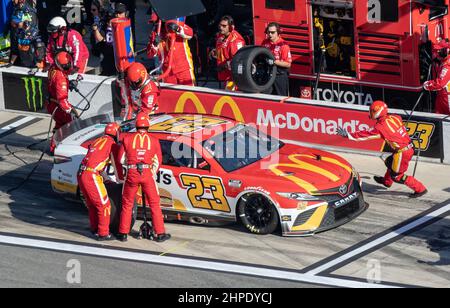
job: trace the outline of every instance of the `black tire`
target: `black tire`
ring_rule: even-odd
[[[275,60],[273,54],[266,48],[255,46],[248,46],[239,50],[233,59],[232,64],[232,72],[233,80],[241,91],[249,93],[269,93],[272,88],[276,78],[277,68],[275,65],[271,66],[267,63],[267,59]]]
[[[276,230],[279,225],[279,216],[277,210],[270,200],[268,200],[265,196],[258,194],[247,194],[239,202],[237,210],[237,214],[244,226],[252,233],[263,235],[272,234]]]
[[[110,233],[116,234],[118,233],[120,221],[120,216],[122,208],[122,185],[116,184],[107,184],[106,186],[111,205],[111,210]],[[137,219],[137,203],[135,202],[133,209],[132,216],[132,220],[131,224],[130,233]]]

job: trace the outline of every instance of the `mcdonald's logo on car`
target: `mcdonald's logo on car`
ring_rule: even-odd
[[[147,150],[150,150],[151,148],[151,141],[150,137],[146,134],[142,135],[140,134],[136,134],[133,140],[133,149],[136,149],[138,141],[139,141],[139,148],[142,149],[147,148]]]
[[[244,117],[240,109],[237,104],[232,97],[228,96],[222,96],[215,104],[213,110],[207,110],[197,95],[192,92],[185,92],[179,98],[175,108],[175,113],[185,113],[186,106],[188,102],[191,102],[194,106],[198,114],[207,114],[219,116],[224,116],[223,109],[228,105],[231,109],[233,114],[233,118],[238,122],[245,123]]]

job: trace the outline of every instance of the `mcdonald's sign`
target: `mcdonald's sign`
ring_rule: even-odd
[[[216,102],[214,107],[211,111],[207,111],[207,110],[201,101],[195,93],[191,92],[184,92],[180,97],[177,102],[175,109],[175,113],[184,113],[186,109],[186,106],[189,102],[193,104],[198,114],[209,114],[219,116],[223,116],[223,110],[225,106],[229,106],[233,113],[233,117],[237,122],[245,123],[244,117],[239,107],[233,98],[229,96],[223,96]]]

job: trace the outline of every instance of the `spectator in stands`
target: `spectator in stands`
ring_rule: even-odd
[[[231,91],[236,91],[236,86],[232,80],[231,63],[233,58],[238,51],[240,49],[245,46],[245,41],[239,33],[235,29],[235,24],[233,18],[227,15],[222,18],[219,24],[219,32],[216,38],[216,48],[211,52],[211,56],[217,60],[218,80],[225,83],[225,89]]]
[[[32,27],[37,26],[37,17],[36,10],[28,3],[24,0],[13,0],[14,7],[13,12],[11,19],[11,50],[10,65],[22,65],[21,62],[19,46],[19,34],[23,29],[26,22]]]
[[[20,66],[26,67],[32,69],[36,68],[39,69],[44,69],[44,61],[46,53],[46,47],[39,34],[39,31],[36,25],[32,25],[32,23],[25,21],[22,28],[18,29],[17,34],[18,47],[17,50],[18,54],[12,54],[11,60],[13,64],[17,57],[20,58]]]
[[[103,8],[98,0],[93,0],[91,7],[91,12],[93,15],[94,22],[92,26],[93,46],[93,54],[101,57],[101,76],[111,76],[117,73],[115,66],[113,38],[111,20],[120,14],[126,13],[126,8],[121,6],[117,6],[115,11],[111,11],[107,4]]]
[[[131,22],[133,37],[134,47],[136,50],[136,0],[111,0],[112,3],[115,3],[115,8],[117,9],[118,2],[124,4],[127,9],[128,14],[127,15],[128,18],[130,18]]]
[[[275,61],[269,61],[270,65],[277,65],[277,74],[273,89],[270,94],[285,96],[289,96],[289,71],[291,67],[292,62],[292,58],[290,49],[289,45],[285,42],[281,36],[281,26],[277,23],[273,22],[267,26],[266,31],[267,38],[263,41],[261,45],[269,49],[275,57]]]

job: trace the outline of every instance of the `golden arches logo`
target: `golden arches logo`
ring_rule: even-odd
[[[289,174],[279,168],[285,168],[298,169],[311,172],[322,175],[328,179],[333,182],[338,182],[340,179],[340,177],[325,169],[308,162],[300,160],[301,157],[306,158],[316,159],[316,157],[309,155],[298,154],[294,154],[289,156],[290,163],[273,164],[269,168],[272,172],[278,176],[282,176],[291,181],[303,189],[310,195],[319,190],[313,184],[306,181],[295,175]],[[352,168],[335,159],[327,157],[321,157],[321,161],[336,165],[344,169],[351,174]]]
[[[103,137],[99,139],[94,143],[94,147],[100,146],[99,147],[100,152],[105,146],[108,140],[107,138]]]
[[[138,141],[139,139],[139,148],[141,149],[145,148],[145,144],[147,148],[147,150],[150,150],[151,148],[151,140],[149,136],[147,135],[136,134],[136,135],[133,140],[133,149],[137,149],[136,144]],[[144,143],[147,141],[147,144]]]
[[[215,104],[213,109],[212,114],[218,116],[222,116],[224,107],[227,105],[231,108],[234,118],[236,121],[244,123],[245,121],[242,113],[237,104],[232,97],[228,96],[222,96]],[[185,111],[186,105],[188,102],[192,102],[196,109],[197,113],[202,114],[208,114],[203,104],[200,100],[197,95],[191,92],[184,92],[180,97],[175,108],[175,113],[184,113]]]

